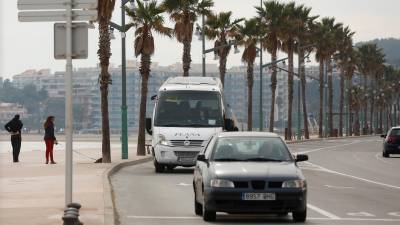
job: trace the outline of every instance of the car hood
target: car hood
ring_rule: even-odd
[[[301,171],[294,162],[211,162],[210,169],[216,178],[224,178],[247,179],[255,178],[260,179],[284,180],[287,179],[294,179],[302,177]]]

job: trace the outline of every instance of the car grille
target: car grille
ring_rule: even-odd
[[[200,152],[196,151],[174,151],[175,155],[179,158],[195,158],[198,154]]]
[[[266,185],[266,183],[268,183],[268,188],[282,188],[282,182],[278,181],[272,181],[266,182],[261,180],[254,180],[256,181],[251,181],[251,187],[254,189],[258,190],[260,189],[264,189]],[[237,188],[249,188],[249,182],[245,181],[234,181],[234,187]]]
[[[237,188],[248,188],[248,182],[244,182],[236,181],[234,183],[234,187]]]
[[[202,147],[203,141],[204,140],[170,140],[170,142],[171,146],[176,147]]]
[[[253,180],[252,182],[251,180],[251,184],[253,188],[253,189],[257,190],[264,189],[265,187],[265,181],[261,180]]]

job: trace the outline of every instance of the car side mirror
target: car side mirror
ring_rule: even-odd
[[[385,134],[381,134],[380,137],[382,138],[386,138],[388,136]]]
[[[308,155],[303,154],[300,154],[296,155],[295,161],[298,162],[307,161],[309,159]]]
[[[146,130],[149,135],[152,135],[153,134],[152,127],[152,119],[150,118],[146,118]]]
[[[206,162],[207,162],[207,159],[206,159],[204,154],[201,154],[197,155],[197,161]]]

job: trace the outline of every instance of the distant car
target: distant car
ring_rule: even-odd
[[[400,127],[393,127],[387,132],[389,133],[381,135],[382,138],[385,138],[383,144],[383,149],[382,156],[385,157],[390,157],[390,154],[400,154]]]
[[[305,222],[307,213],[307,183],[296,162],[308,160],[308,156],[299,154],[294,158],[281,138],[277,134],[261,132],[224,132],[212,136],[207,146],[197,157],[197,162],[194,172],[194,178],[193,182],[195,199],[195,214],[203,216],[204,221],[215,221],[217,212],[236,213],[272,213],[286,216],[291,211],[295,222]]]

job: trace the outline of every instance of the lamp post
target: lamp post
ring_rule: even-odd
[[[127,96],[126,89],[127,91],[126,85],[127,87],[126,80],[126,32],[130,29],[126,27],[125,20],[125,12],[124,7],[129,1],[131,10],[135,10],[136,8],[135,4],[135,0],[121,0],[121,25],[115,24],[117,23],[110,22],[110,30],[116,29],[121,32],[121,47],[122,51],[121,58],[121,74],[122,88],[121,117],[121,159],[128,159],[128,127],[127,108],[128,110],[127,103]],[[149,1],[145,0],[143,1]]]

